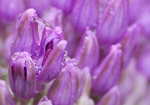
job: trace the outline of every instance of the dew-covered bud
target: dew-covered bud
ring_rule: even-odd
[[[18,98],[22,100],[26,100],[31,99],[34,95],[35,93],[36,79],[35,67],[34,63],[32,59],[27,52],[17,52],[19,53],[14,53],[12,56],[11,63],[10,61],[9,74],[9,80],[10,86],[12,90]]]
[[[107,6],[104,11],[102,18],[97,28],[97,34],[99,41],[101,44],[106,46],[109,45],[116,43],[122,38],[123,34],[124,33],[126,28],[127,28],[127,15],[128,5],[127,0],[110,0]]]
[[[121,105],[120,101],[121,102],[120,92],[118,87],[116,86],[115,86],[111,88],[102,98],[97,105]]]
[[[0,80],[0,105],[16,105],[16,104],[13,99],[9,92],[9,91],[6,85],[6,82],[2,80]]]
[[[42,97],[38,104],[39,105],[52,105],[52,104],[51,100],[48,100],[47,96],[43,96],[45,97]]]
[[[80,41],[80,42],[77,49],[76,50],[75,58],[77,59],[78,63],[78,65],[81,69],[87,66],[88,66],[92,71],[94,67],[98,64],[99,54],[99,47],[96,35],[91,30],[87,30]]]
[[[50,48],[52,47],[52,49],[50,49],[48,49],[52,51],[46,56],[46,59],[42,68],[40,72],[39,73],[38,80],[42,82],[46,83],[50,81],[56,77],[61,70],[63,59],[64,61],[64,56],[65,50],[67,43],[67,41],[63,40],[61,41],[53,48],[53,43],[54,42],[50,42],[48,46],[50,46]]]
[[[121,68],[122,62],[122,54],[121,45],[119,44],[115,44],[117,45],[112,45],[110,50],[108,54],[101,63],[96,69],[93,73],[92,89],[95,95],[105,94],[103,93],[105,93],[117,83],[119,76]]]

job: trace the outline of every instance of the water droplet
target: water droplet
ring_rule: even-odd
[[[16,60],[19,54],[19,52],[15,53],[12,55],[12,60]]]

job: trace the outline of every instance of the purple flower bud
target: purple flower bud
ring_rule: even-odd
[[[127,15],[128,5],[127,0],[110,0],[110,1],[107,6],[104,12],[101,20],[97,28],[97,35],[99,39],[99,41],[101,44],[106,46],[109,45],[116,43],[122,38],[124,32],[127,27]]]
[[[0,80],[0,105],[16,105],[16,104],[13,99],[9,92],[9,91],[6,85],[6,82],[2,80]]]
[[[40,15],[46,10],[50,7],[50,0],[25,0],[24,2],[27,8],[33,8],[37,11],[38,15]]]
[[[77,3],[76,3],[71,16],[72,22],[72,24],[75,29],[78,33],[83,33],[86,29],[88,27],[93,28],[97,25],[96,24],[98,17],[98,5],[96,0],[78,0]]]
[[[95,95],[107,93],[106,92],[117,83],[119,76],[122,63],[122,56],[121,45],[119,44],[115,44],[117,45],[112,45],[110,51],[107,56],[106,56],[102,62],[93,73],[93,78],[92,89]]]
[[[38,104],[39,105],[52,105],[51,100],[48,100],[47,96],[43,96],[45,97],[42,97]]]
[[[60,63],[62,63],[64,58],[64,54],[67,42],[64,40],[61,41],[53,48],[52,49],[50,53],[48,53],[50,54],[45,57],[47,57],[45,62],[42,68],[38,77],[38,80],[44,82],[48,82],[55,78],[57,76],[61,69],[62,64]],[[51,49],[51,46],[54,47],[52,46],[53,42],[50,42],[48,46],[50,46]]]
[[[118,87],[116,86],[115,86],[111,89],[105,94],[97,105],[121,105],[120,101],[121,102],[120,92]]]
[[[14,36],[14,38],[12,42],[11,49],[11,54],[18,52],[27,51],[29,53],[31,52],[31,48],[32,49],[34,44],[33,44],[35,41],[36,39],[36,42],[39,42],[39,39],[37,39],[41,36],[37,35],[39,34],[35,32],[37,27],[32,27],[31,23],[32,23],[36,24],[34,25],[37,26],[36,22],[33,20],[36,20],[37,16],[35,12],[35,10],[31,9],[29,9],[24,12],[19,20],[16,32]],[[35,30],[34,32],[33,30],[34,30]]]
[[[8,24],[9,23],[15,20],[21,11],[22,12],[24,9],[23,0],[10,0],[12,1],[8,0],[0,0],[0,23]]]
[[[80,42],[77,49],[76,50],[75,58],[76,58],[79,64],[78,64],[80,68],[85,68],[83,67],[88,66],[92,71],[93,69],[96,65],[97,65],[99,57],[99,47],[97,39],[95,35],[91,30],[87,30],[80,41]]]
[[[78,97],[79,79],[79,77],[80,73],[78,68],[76,67],[75,66],[73,62],[70,62],[68,61],[66,66],[62,69],[62,71],[56,79],[50,88],[47,95],[50,100],[51,98],[51,100],[53,104],[54,105],[71,105],[77,101]]]
[[[64,13],[65,14],[67,15],[68,14],[71,12],[73,8],[76,1],[77,0],[59,0],[59,2],[55,0],[51,0],[51,4],[57,8],[61,9]]]
[[[12,59],[10,63],[9,72],[9,82],[12,90],[19,99],[26,100],[30,99],[34,96],[36,83],[36,78],[35,67],[34,63],[32,59],[27,52],[21,52],[16,53],[12,55]]]
[[[122,46],[123,56],[123,61],[124,65],[122,66],[126,66],[126,65],[130,59],[131,58],[135,55],[139,47],[139,39],[140,29],[138,25],[136,24],[135,24],[130,27],[128,29],[125,34],[125,36],[121,42]]]

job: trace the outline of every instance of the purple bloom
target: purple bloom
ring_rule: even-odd
[[[92,89],[95,95],[107,93],[106,92],[117,83],[119,76],[121,68],[122,59],[122,55],[121,46],[120,44],[115,44],[117,45],[112,45],[110,51],[107,56],[106,56],[102,62],[96,69],[93,73]]]
[[[10,61],[9,74],[9,82],[12,90],[19,99],[26,100],[31,99],[34,95],[35,94],[36,80],[35,66],[34,62],[27,52],[17,52],[19,53],[14,53],[12,56],[11,63]]]

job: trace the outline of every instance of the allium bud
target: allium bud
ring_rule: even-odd
[[[93,28],[97,25],[96,24],[98,17],[98,5],[96,0],[78,0],[77,3],[76,3],[72,13],[71,18],[73,26],[78,33],[83,33],[86,29],[88,27]]]
[[[15,20],[21,11],[22,12],[24,9],[23,0],[0,0],[0,22],[5,23],[3,24],[7,24]]]
[[[80,41],[80,42],[77,49],[76,50],[75,58],[77,59],[79,67],[81,68],[85,68],[83,67],[88,66],[92,71],[93,69],[96,65],[97,65],[99,57],[99,47],[97,39],[95,34],[91,30],[87,30]]]
[[[57,76],[61,69],[62,63],[64,58],[64,54],[67,42],[64,40],[61,41],[54,47],[49,54],[50,55],[45,56],[47,57],[43,66],[39,74],[38,79],[40,81],[44,82],[48,82],[55,78]],[[54,43],[52,43],[48,46],[52,46],[50,45]]]
[[[36,78],[35,67],[34,63],[32,59],[27,52],[21,52],[16,53],[12,55],[12,59],[10,63],[9,72],[9,82],[12,90],[19,99],[26,100],[30,99],[34,96],[36,83]]]
[[[38,15],[40,15],[46,10],[50,7],[50,0],[25,0],[24,2],[27,8],[33,8],[37,11]]]
[[[43,96],[45,97],[42,97],[38,104],[39,105],[52,105],[52,104],[51,100],[48,100],[47,96]]]
[[[115,86],[107,92],[100,101],[97,105],[121,105],[120,101],[121,102],[120,92],[118,87],[116,86]]]
[[[13,100],[12,96],[10,94],[8,89],[6,85],[6,82],[2,80],[0,80],[0,105],[16,105],[16,104]]]
[[[50,88],[47,95],[49,99],[51,99],[53,105],[71,105],[77,101],[78,97],[79,81],[79,77],[80,73],[78,68],[76,67],[75,66],[73,62],[70,62],[68,61],[66,66],[62,69],[62,71],[56,79]]]
[[[128,5],[127,0],[110,0],[110,1],[105,9],[104,13],[103,14],[102,18],[97,28],[97,35],[99,39],[99,42],[104,45],[107,46],[105,45],[110,45],[118,42],[122,37],[124,32],[127,27],[127,11]]]
[[[122,46],[123,56],[123,61],[125,67],[126,65],[130,59],[131,58],[135,55],[138,49],[139,45],[139,39],[140,29],[138,25],[136,24],[135,24],[130,27],[128,29],[125,34],[125,36],[121,42]]]
[[[119,44],[115,44],[117,45],[112,45],[110,51],[107,56],[106,56],[102,62],[93,73],[92,89],[95,95],[107,93],[106,92],[117,83],[119,76],[122,63],[122,56],[121,45]]]
[[[57,8],[61,9],[64,13],[65,14],[67,15],[68,14],[71,12],[73,8],[76,1],[77,0],[59,0],[59,2],[55,0],[51,0],[51,4]]]

